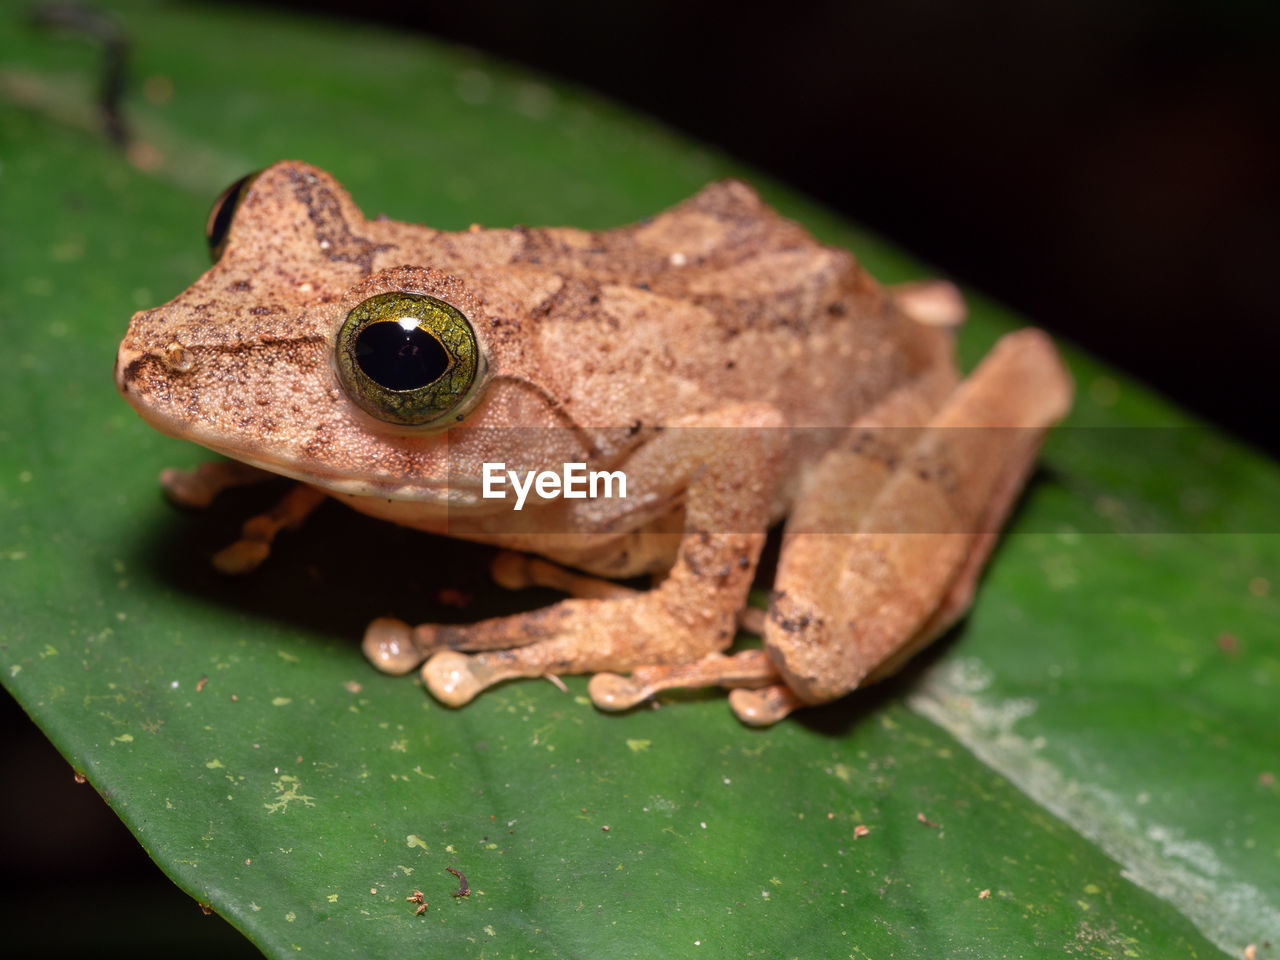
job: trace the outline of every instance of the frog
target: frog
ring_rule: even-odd
[[[567,594],[547,607],[457,625],[372,618],[361,642],[369,662],[388,674],[419,673],[434,698],[456,708],[504,680],[589,673],[589,699],[604,711],[626,711],[677,688],[721,687],[742,723],[764,727],[798,710],[834,701],[892,673],[964,616],[1001,529],[1035,464],[1043,437],[1071,408],[1073,382],[1050,336],[1032,326],[1005,334],[966,378],[959,375],[953,340],[966,308],[957,288],[944,279],[882,285],[846,250],[822,243],[740,180],[717,181],[658,214],[609,230],[472,226],[455,232],[365,214],[331,174],[302,162],[286,160],[239,180],[214,204],[205,229],[213,266],[168,303],[132,315],[113,372],[118,391],[151,427],[218,452],[226,459],[160,476],[165,491],[178,503],[202,507],[227,488],[278,474],[298,482],[276,507],[245,522],[239,538],[212,560],[223,573],[246,573],[268,558],[275,537],[331,498],[377,520],[493,547],[492,575],[505,588],[545,586]],[[627,496],[570,495],[571,486],[527,482],[520,510],[485,481],[558,470],[567,465],[624,476]],[[768,575],[758,569],[767,536],[780,528],[778,561]],[[766,608],[749,603],[758,574],[769,599]],[[760,635],[759,646],[734,644],[741,630]]]

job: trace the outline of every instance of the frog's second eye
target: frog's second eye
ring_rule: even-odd
[[[229,239],[231,226],[235,213],[260,171],[256,171],[239,179],[226,188],[214,203],[210,211],[206,225],[206,238],[211,259],[216,264],[221,257]]]
[[[479,351],[474,332],[466,317],[452,305],[430,296],[395,292],[376,295],[361,302],[349,313],[338,334],[336,358],[340,381],[348,396],[367,413],[383,421],[405,425],[428,425],[445,419],[465,402],[477,378]]]

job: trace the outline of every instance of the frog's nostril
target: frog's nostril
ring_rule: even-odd
[[[166,367],[176,373],[184,373],[190,371],[194,363],[191,352],[178,342],[174,341],[168,344],[161,355],[162,360]]]

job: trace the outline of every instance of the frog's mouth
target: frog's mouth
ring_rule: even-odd
[[[152,365],[165,366],[166,361],[149,352],[122,348],[115,363],[114,378],[118,391],[148,425],[171,438],[197,443],[216,453],[273,474],[283,476],[317,488],[339,499],[369,498],[387,502],[412,502],[424,513],[438,512],[442,515],[494,513],[501,505],[482,497],[481,478],[450,474],[448,453],[432,459],[440,474],[427,470],[411,476],[356,476],[322,460],[274,453],[240,435],[228,433],[200,415],[198,409],[188,408],[151,369]]]
[[[187,437],[216,452],[271,473],[287,477],[321,490],[339,499],[360,499],[413,504],[425,512],[437,507],[440,516],[463,514],[485,514],[498,512],[500,505],[482,497],[482,486],[478,483],[425,479],[406,484],[402,480],[382,482],[292,469],[288,465],[256,458],[247,452],[220,449],[217,445],[203,442],[193,437]]]
[[[301,469],[241,447],[221,443],[216,437],[206,436],[197,428],[157,413],[154,408],[132,404],[145,421],[156,430],[176,439],[195,443],[223,456],[257,468],[267,473],[285,477],[321,490],[339,499],[371,499],[388,502],[412,503],[426,512],[436,507],[441,516],[463,514],[486,514],[499,511],[502,502],[483,499],[481,483],[467,480],[419,478],[407,483],[401,478],[384,481],[355,478],[317,469]]]

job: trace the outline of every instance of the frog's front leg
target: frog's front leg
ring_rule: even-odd
[[[243,524],[240,538],[214,555],[211,562],[219,572],[232,575],[247,573],[261,564],[269,554],[271,545],[277,533],[284,529],[295,529],[325,499],[325,495],[315,488],[298,483],[270,510],[250,518]],[[182,507],[206,508],[224,490],[274,479],[277,475],[235,460],[206,462],[193,470],[170,468],[161,472],[160,483],[167,496]]]
[[[179,506],[199,509],[208,507],[218,495],[226,489],[263,482],[278,475],[236,460],[221,460],[203,463],[193,470],[167,468],[161,472],[159,482],[167,497]]]
[[[275,537],[281,530],[298,528],[327,496],[317,489],[299,482],[270,510],[249,518],[242,526],[240,539],[217,552],[212,559],[213,566],[222,574],[239,575],[252,571],[266,559]]]
[[[404,672],[406,661],[431,653],[421,673],[432,694],[450,705],[463,705],[488,685],[513,677],[629,670],[639,665],[689,662],[726,647],[734,638],[736,613],[744,606],[769,521],[770,504],[787,441],[782,418],[772,407],[749,403],[670,426],[634,454],[627,462],[628,487],[666,500],[684,493],[685,523],[677,559],[664,580],[652,590],[562,601],[543,610],[461,626],[422,625],[413,631],[416,646],[406,631],[390,632],[387,621],[374,621],[364,647],[374,664],[389,672]]]
[[[502,587],[513,590],[536,586],[557,590],[578,598],[595,599],[635,595],[639,591],[608,579],[580,573],[531,555],[502,550],[494,559],[491,570],[494,581]],[[764,609],[748,606],[737,611],[737,624],[740,629],[759,635],[763,632]]]

